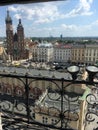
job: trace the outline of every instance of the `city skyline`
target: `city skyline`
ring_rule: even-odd
[[[5,36],[6,36],[5,22],[5,18],[8,10],[10,11],[10,15],[12,19],[13,23],[13,27],[14,33],[16,30],[19,18],[20,19],[21,18],[24,29],[25,37],[50,37],[48,36],[58,37],[62,34],[63,37],[73,37],[94,36],[98,36],[98,20],[97,16],[98,10],[97,6],[98,4],[98,0],[73,0],[67,0],[63,1],[45,2],[40,3],[26,4],[14,4],[6,6],[1,6],[0,9],[0,15],[1,19],[0,26],[0,37]]]

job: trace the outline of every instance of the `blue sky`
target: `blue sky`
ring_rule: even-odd
[[[44,37],[51,36],[55,37],[55,36],[59,37],[62,33],[63,37],[68,37],[87,36],[98,36],[98,0],[64,0],[66,1],[47,2],[40,3],[26,4],[14,4],[6,6],[1,6],[0,9],[0,36],[6,36],[5,19],[6,15],[6,11],[8,10],[10,11],[10,15],[13,21],[13,29],[15,33],[18,23],[18,19],[21,18],[23,26],[24,26],[25,37]]]

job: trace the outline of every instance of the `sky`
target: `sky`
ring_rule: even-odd
[[[62,1],[58,0],[60,1],[46,2],[36,3],[30,4],[13,4],[5,6],[1,6],[0,9],[0,37],[5,36],[6,36],[6,30],[5,21],[7,10],[9,10],[13,23],[13,28],[15,34],[17,27],[20,17],[24,28],[25,37],[49,37],[51,36],[56,37],[60,37],[61,33],[63,37],[73,37],[94,36],[98,36],[98,0],[64,0]]]

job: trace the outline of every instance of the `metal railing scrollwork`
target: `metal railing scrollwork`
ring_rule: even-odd
[[[78,74],[80,70],[75,66],[72,67],[68,69],[68,73],[72,74],[72,78],[68,79],[62,78],[39,76],[32,76],[26,73],[26,75],[10,74],[0,74],[0,102],[2,117],[2,126],[4,130],[11,130],[15,129],[22,130],[22,129],[26,130],[33,129],[37,130],[41,129],[46,130],[51,130],[55,129],[64,130],[81,130],[83,126],[85,130],[88,130],[89,125],[90,127],[90,122],[92,122],[96,124],[98,124],[98,107],[97,88],[98,82],[95,82],[91,76],[90,74],[90,76],[91,80],[85,79],[78,79]],[[96,94],[91,90],[93,87],[93,85],[96,90]],[[97,125],[93,126],[97,129]],[[90,130],[96,129],[92,127],[92,129]],[[89,73],[86,69],[85,71],[87,71],[89,75]],[[93,73],[93,77],[95,76]]]

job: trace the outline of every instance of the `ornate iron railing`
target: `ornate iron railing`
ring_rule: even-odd
[[[98,104],[97,93],[98,95],[97,88],[98,82],[93,81],[81,80],[66,79],[62,78],[61,79],[53,77],[49,78],[50,77],[36,76],[31,76],[28,74],[23,75],[13,74],[0,74],[0,103],[2,118],[2,126],[4,130],[15,130],[13,129],[22,130],[29,130],[33,129],[37,130],[41,129],[48,130],[54,129],[65,130],[81,130],[83,126],[85,130],[86,130],[90,127],[91,130],[95,129],[96,130],[98,129],[97,124],[98,126]],[[92,121],[95,125],[91,127],[90,126]],[[94,87],[93,91],[89,91],[93,88],[94,85]],[[95,89],[96,93],[92,93]]]

